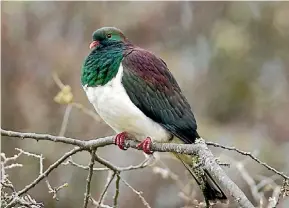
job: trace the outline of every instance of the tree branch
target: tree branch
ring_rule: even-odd
[[[112,207],[116,208],[117,206],[119,193],[119,189],[120,177],[118,174],[117,177],[115,184],[116,183],[115,193],[114,198],[114,206]]]
[[[254,207],[244,194],[238,187],[225,173],[222,169],[217,163],[213,155],[202,138],[194,144],[184,144],[162,143],[155,143],[151,145],[151,150],[158,152],[172,152],[182,154],[192,155],[195,154],[199,156],[201,163],[202,167],[208,171],[217,181],[224,190],[224,191],[228,193],[238,202],[240,207]],[[1,128],[1,135],[6,136],[20,138],[29,138],[37,140],[46,140],[74,145],[79,147],[77,151],[85,150],[89,150],[93,148],[97,148],[102,147],[109,145],[114,144],[114,136],[105,137],[86,141],[58,136],[53,136],[46,134],[24,133],[2,130]],[[95,160],[112,170],[114,175],[112,178],[122,170],[109,162],[95,154]],[[263,165],[265,164],[250,154],[236,149],[237,148],[229,148],[242,154],[250,157],[258,162]],[[126,147],[137,149],[137,142],[133,140],[127,140],[125,143]],[[44,176],[43,175],[40,177],[38,177],[34,183],[20,192],[22,194],[26,192],[36,184],[38,180],[42,180]],[[270,169],[284,178],[288,179],[289,177],[285,175],[271,167],[266,164]],[[207,144],[223,148],[224,146],[213,143],[209,143]],[[69,154],[62,162],[68,157],[73,154]],[[62,163],[60,162],[56,167]],[[48,170],[44,172],[45,174]]]
[[[104,199],[107,192],[108,188],[113,180],[116,174],[116,172],[111,171],[108,173],[107,180],[107,181],[104,187],[104,189],[100,196],[98,203],[98,207],[100,207],[102,203],[102,202]]]
[[[137,194],[139,198],[140,198],[142,202],[147,208],[151,208],[151,207],[142,195],[142,192],[136,190],[125,180],[121,177],[120,176],[120,180],[128,187],[136,194]]]
[[[28,133],[24,133],[12,131],[9,131],[1,129],[1,135],[4,136],[8,136],[12,138],[22,138],[20,139],[30,138],[35,140],[38,141],[44,140],[45,141],[50,141],[64,143],[82,147],[85,146],[85,141],[83,141],[66,137],[60,136],[54,136],[47,134]]]
[[[252,154],[250,152],[246,152],[238,149],[235,147],[230,147],[222,145],[212,142],[206,142],[207,145],[217,147],[228,150],[235,151],[240,154],[247,156],[254,160],[258,163],[270,170],[281,176],[283,178],[289,180],[289,176],[288,176],[281,172],[270,166],[264,162],[263,162],[256,157]]]
[[[88,203],[90,195],[90,186],[92,178],[93,172],[93,168],[95,161],[95,155],[96,149],[95,149],[91,151],[91,160],[89,166],[89,171],[86,181],[87,181],[86,186],[86,190],[84,199],[84,203],[83,208],[87,208]]]
[[[18,197],[26,193],[27,192],[36,185],[42,180],[49,175],[50,172],[56,168],[70,156],[77,153],[77,152],[85,150],[83,149],[85,148],[77,147],[66,153],[59,159],[54,163],[42,174],[37,177],[34,181],[18,192],[16,194],[17,198],[16,196],[14,199],[18,199]],[[16,200],[12,200],[6,207],[7,208],[13,207],[13,206],[16,202]]]

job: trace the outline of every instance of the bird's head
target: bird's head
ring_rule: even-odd
[[[93,49],[99,46],[108,46],[114,44],[123,42],[123,43],[128,41],[127,39],[120,30],[114,27],[103,27],[99,29],[98,29],[94,32],[92,37],[92,41],[89,47],[91,48],[89,49]]]

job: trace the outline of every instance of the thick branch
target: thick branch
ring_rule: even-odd
[[[240,207],[248,208],[250,207],[254,207],[250,201],[249,201],[245,195],[239,188],[226,174],[221,167],[217,164],[215,159],[213,155],[206,145],[204,141],[205,140],[201,140],[197,142],[200,144],[199,148],[198,153],[197,153],[204,168],[209,171],[212,175],[226,192],[230,194],[239,204]]]

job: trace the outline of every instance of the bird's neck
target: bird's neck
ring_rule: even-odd
[[[99,86],[103,86],[115,77],[118,71],[121,62],[123,58],[123,47],[117,46],[111,46],[107,47],[103,47],[95,49],[91,52],[85,60],[83,65],[82,67],[81,82],[83,86],[94,87]]]

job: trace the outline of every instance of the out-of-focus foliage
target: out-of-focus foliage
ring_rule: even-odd
[[[30,132],[38,132],[55,134],[59,133],[65,106],[58,103],[70,103],[72,96],[62,101],[63,96],[55,96],[59,90],[52,78],[52,71],[57,72],[63,82],[71,87],[74,100],[92,109],[85,96],[80,84],[80,70],[83,59],[89,52],[92,31],[103,26],[115,26],[121,29],[132,42],[153,52],[165,60],[192,106],[199,124],[199,132],[204,138],[235,146],[250,151],[257,150],[260,158],[282,171],[289,172],[288,152],[289,144],[289,3],[285,2],[2,2],[1,42],[2,128]],[[60,202],[53,201],[43,183],[30,193],[39,201],[44,201],[46,207],[78,207],[82,204],[85,185],[86,172],[71,167],[64,167],[52,174],[50,180],[56,186],[68,181],[69,186],[60,192]],[[127,175],[144,195],[153,207],[179,207],[184,203],[178,195],[178,189],[172,181],[162,179],[150,170],[145,169]],[[113,134],[112,130],[102,122],[98,123],[80,111],[73,110],[70,116],[66,136],[88,139]],[[61,144],[18,142],[2,138],[2,149],[9,155],[13,155],[17,146],[30,151],[44,154],[49,164],[70,148]],[[106,158],[119,165],[128,165],[140,160],[142,155],[131,151],[121,152],[115,146],[101,150]],[[37,164],[27,160],[25,168],[19,168],[19,172],[11,173],[11,177],[18,181],[16,188],[20,189],[37,175]],[[141,202],[126,187],[121,187],[120,200],[121,207],[139,207]],[[93,194],[98,197],[105,181],[102,173],[96,173],[93,179]],[[234,169],[227,171],[251,199],[251,192],[239,174]],[[247,167],[252,176],[261,175],[271,176],[272,172],[267,172],[253,162],[248,162]],[[89,155],[83,155],[76,160],[85,164],[89,162]],[[180,165],[174,162],[168,162],[172,170]],[[283,203],[283,207],[289,206],[288,201]],[[175,173],[184,174],[178,168]],[[107,197],[111,198],[113,189]]]

